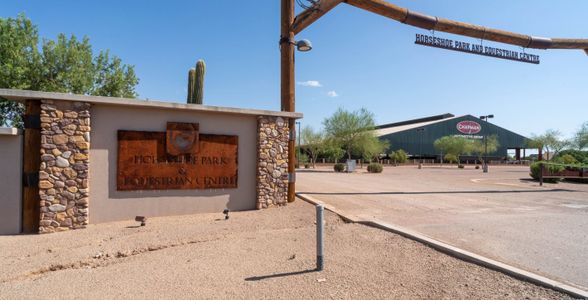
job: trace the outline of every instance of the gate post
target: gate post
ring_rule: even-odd
[[[25,105],[23,149],[23,176],[22,199],[22,233],[39,233],[40,215],[39,174],[41,159],[40,151],[41,147],[40,119],[41,105],[39,100],[27,100]]]

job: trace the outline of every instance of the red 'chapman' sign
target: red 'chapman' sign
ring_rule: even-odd
[[[480,132],[481,130],[481,125],[476,122],[472,121],[462,121],[456,124],[456,126],[458,131],[465,134],[475,134]]]

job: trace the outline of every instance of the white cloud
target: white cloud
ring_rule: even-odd
[[[296,83],[299,85],[309,87],[322,87],[322,84],[318,81],[312,80],[308,80],[310,81],[298,82]]]
[[[334,91],[329,91],[327,94],[328,97],[332,97],[332,98],[340,96],[335,92],[337,91],[332,90]]]

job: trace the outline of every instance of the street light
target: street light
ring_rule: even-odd
[[[487,130],[485,135],[484,133],[485,146],[484,163],[482,168],[484,173],[488,173],[487,154],[487,137],[488,133]],[[494,115],[492,114],[484,116],[480,116],[480,119],[483,120],[488,124],[488,119],[494,118]]]
[[[279,42],[280,46],[284,43],[288,43],[296,46],[296,49],[301,52],[307,52],[311,50],[312,50],[312,44],[309,40],[305,39],[304,39],[297,41],[292,40],[287,38],[281,38]]]
[[[297,48],[298,51],[305,52],[312,50],[312,45],[310,41],[306,39],[302,39],[302,40],[296,42],[295,44]]]
[[[418,169],[421,169],[422,167],[422,155],[423,157],[422,151],[422,147],[423,141],[422,143],[423,137],[423,136],[425,129],[424,127],[420,127],[422,128],[417,128],[416,131],[420,133],[419,153],[419,162]]]

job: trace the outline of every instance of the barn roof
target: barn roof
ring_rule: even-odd
[[[437,115],[428,117],[415,119],[399,122],[386,124],[377,126],[375,132],[378,137],[394,133],[417,128],[457,118],[459,118],[462,116],[456,116],[447,112],[446,114]]]

